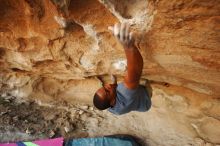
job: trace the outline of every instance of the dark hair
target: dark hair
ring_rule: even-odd
[[[110,101],[106,98],[101,98],[99,95],[95,94],[93,99],[93,103],[96,108],[100,110],[104,110],[110,107]]]

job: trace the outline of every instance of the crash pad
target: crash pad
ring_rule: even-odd
[[[129,137],[98,137],[94,138],[83,138],[70,140],[66,142],[65,146],[140,146],[133,138]]]

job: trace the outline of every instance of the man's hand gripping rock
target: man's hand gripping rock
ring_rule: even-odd
[[[125,49],[134,49],[134,41],[133,34],[134,33],[130,32],[130,25],[126,23],[121,23],[123,24],[116,23],[118,24],[113,25],[115,26],[111,26],[107,29],[110,29],[113,33],[116,38],[120,41],[124,48]]]

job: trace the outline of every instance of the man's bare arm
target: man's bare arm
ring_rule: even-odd
[[[129,25],[124,23],[122,24],[115,24],[112,30],[115,36],[117,37],[124,47],[125,55],[126,53],[127,63],[127,73],[126,73],[124,82],[126,87],[130,89],[133,89],[138,87],[143,67],[143,59],[137,47],[135,47],[134,42],[134,38],[133,40],[132,34],[129,30]]]
[[[134,46],[132,46],[132,48],[125,49],[125,52],[127,60],[127,74],[126,74],[124,82],[126,87],[130,89],[133,89],[138,87],[140,78],[142,73],[143,64],[143,60],[141,55],[138,49]]]

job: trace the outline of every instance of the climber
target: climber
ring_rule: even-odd
[[[143,85],[139,85],[139,81],[141,76],[143,65],[143,59],[138,49],[135,45],[133,36],[129,29],[131,29],[129,25],[125,23],[121,23],[123,24],[116,24],[112,27],[110,27],[110,29],[113,33],[114,35],[120,42],[123,45],[127,60],[127,72],[126,74],[123,82],[118,84],[116,79],[115,76],[112,76],[113,81],[114,80],[113,84],[108,84],[104,85],[99,89],[97,91],[94,96],[93,101],[94,105],[97,109],[102,110],[108,109],[108,111],[114,114],[119,115],[127,113],[131,111],[138,111],[143,112],[149,110],[151,106],[151,100],[149,94]]]

